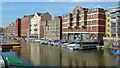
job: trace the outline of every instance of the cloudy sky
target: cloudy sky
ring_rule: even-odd
[[[4,27],[8,26],[8,24],[12,23],[10,22],[15,22],[15,19],[18,18],[22,18],[24,14],[25,15],[30,14],[34,14],[36,12],[43,13],[48,12],[53,16],[51,17],[66,15],[64,14],[71,13],[74,8],[74,7],[79,6],[87,8],[96,8],[94,7],[99,6],[105,9],[108,9],[110,7],[115,7],[119,4],[116,2],[54,2],[55,0],[43,0],[46,1],[50,1],[48,2],[15,2],[13,0],[3,0],[5,1],[1,3],[3,4],[0,3],[0,5],[3,5],[1,6],[0,7],[0,15],[3,15],[1,16],[0,17],[0,22],[2,22],[2,26],[0,23],[0,26]],[[67,0],[56,0],[58,1],[69,1]],[[79,1],[77,0],[71,0],[74,1]],[[9,1],[13,1],[13,2],[7,2]],[[37,0],[33,0],[35,1]],[[90,0],[92,1],[94,0]],[[2,16],[2,20],[1,18]]]

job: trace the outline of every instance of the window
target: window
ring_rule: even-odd
[[[93,20],[92,23],[96,23],[96,20]]]
[[[109,13],[108,16],[109,18]]]
[[[37,24],[34,24],[34,26],[37,26]]]
[[[96,26],[94,26],[89,29],[91,30],[96,30]]]
[[[92,30],[96,30],[96,27],[94,26],[93,25]]]
[[[108,26],[109,27],[110,27],[109,23]]]
[[[107,31],[110,32],[109,28]]]
[[[65,31],[68,31],[68,29],[66,28],[62,29]]]
[[[37,31],[37,29],[34,29],[34,31]]]
[[[109,18],[108,21],[109,23]]]

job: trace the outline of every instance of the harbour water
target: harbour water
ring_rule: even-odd
[[[31,42],[19,41],[20,42],[22,47],[20,48],[22,49],[14,50],[8,50],[5,52],[11,52],[11,54],[15,53],[15,55],[19,57],[23,61],[30,66],[120,66],[120,57],[118,56],[114,56],[114,55],[110,53],[109,49],[102,49],[96,50],[98,49],[86,50],[78,50],[74,51],[68,50],[67,49],[53,46],[42,45],[40,44]],[[10,41],[14,41],[12,40],[7,40]]]

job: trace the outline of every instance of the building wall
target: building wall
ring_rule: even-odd
[[[31,20],[31,29],[30,34],[34,35],[38,35],[38,28],[39,24],[37,24],[41,21],[41,17],[37,14],[39,13],[35,13],[33,18]]]
[[[110,12],[106,12],[106,36],[109,37],[111,36],[111,29],[110,16]]]
[[[24,38],[29,38],[30,30],[30,24],[32,16],[33,15],[28,15],[30,16],[25,16],[22,18],[21,19],[21,37]]]
[[[43,24],[43,22],[41,27],[40,24],[41,26],[41,22],[51,20],[53,18],[51,16],[48,12],[46,13],[41,14],[43,13],[35,13],[33,18],[31,20],[31,24],[30,29],[31,29],[30,33],[30,37],[33,38],[40,39],[43,35],[44,37],[44,33],[43,33],[39,30],[44,29],[42,28]],[[42,29],[40,29],[40,28],[41,28]],[[41,36],[41,34],[42,34],[42,35]]]
[[[17,37],[21,37],[21,19],[17,18],[16,20],[15,29],[15,36]]]
[[[61,17],[55,17],[53,20],[49,21],[47,21],[44,27],[44,38],[50,40],[61,40],[62,36],[62,30],[61,32],[62,28],[62,25],[61,27],[62,23]]]
[[[41,16],[41,21],[39,22],[38,33],[38,39],[44,38],[44,27],[43,27],[45,23],[45,21],[49,21],[52,20],[52,16],[47,12],[48,13],[43,13]],[[42,31],[42,29],[43,29],[43,30]]]
[[[4,28],[2,32],[3,34],[3,36],[7,36],[7,32],[6,29],[8,28]]]
[[[41,38],[39,39],[44,38],[44,30],[45,22],[47,21],[44,21],[39,23],[40,25],[39,24],[40,28],[40,37],[38,38]]]
[[[112,7],[111,9],[110,7],[108,11],[110,12],[110,16],[111,30],[111,36],[113,37],[120,38],[120,25],[119,27],[120,23],[120,7]]]
[[[98,39],[102,40],[105,33],[105,13],[104,9],[99,8],[91,9],[83,8],[78,6],[76,7],[75,7],[73,11],[71,12],[73,13],[66,14],[66,15],[61,18],[63,18],[62,21],[62,29],[63,37],[61,38],[66,39],[73,40],[77,39],[75,40],[79,39],[77,40],[82,39],[86,39],[84,38],[88,39],[92,38],[93,39]],[[100,36],[102,37],[97,37]]]
[[[16,24],[13,23],[9,24],[9,25],[6,29],[6,36],[13,37],[15,37],[15,25]]]

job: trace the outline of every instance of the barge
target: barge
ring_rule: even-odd
[[[1,42],[0,45],[2,49],[10,49],[16,47],[14,46],[18,46],[21,47],[20,43],[15,43],[5,42]]]

